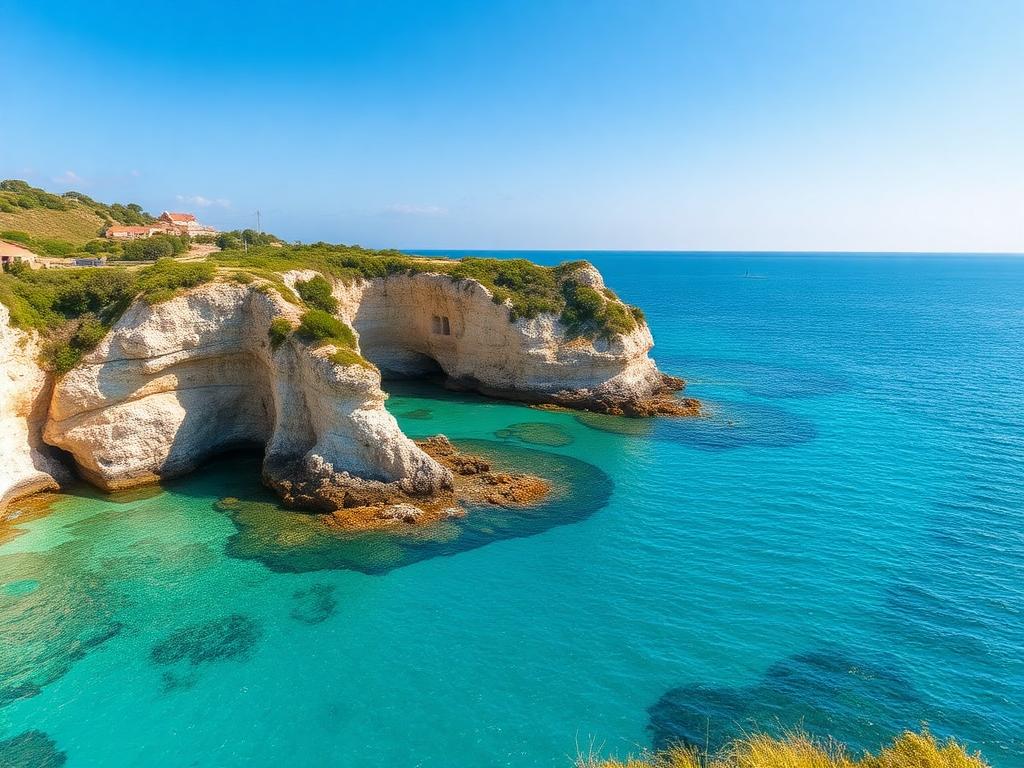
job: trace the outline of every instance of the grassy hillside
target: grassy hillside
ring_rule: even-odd
[[[76,204],[65,210],[55,210],[41,207],[28,209],[18,207],[11,212],[0,211],[0,231],[14,231],[23,232],[34,238],[59,239],[80,247],[90,240],[98,237],[101,231],[106,225],[106,221],[89,208]]]
[[[21,180],[8,179],[0,182],[0,231],[21,232],[34,239],[49,239],[62,241],[78,247],[99,236],[105,227],[112,224],[140,225],[154,221],[153,217],[136,204],[107,204],[96,201],[82,193],[70,191],[59,195],[34,187]]]

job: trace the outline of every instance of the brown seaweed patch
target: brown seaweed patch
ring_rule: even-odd
[[[43,732],[38,730],[29,730],[11,738],[0,741],[0,766],[7,768],[57,768],[64,765],[68,759],[65,752],[59,749],[53,739]]]
[[[0,707],[39,694],[45,686],[66,674],[75,662],[119,633],[123,625],[113,618],[123,601],[110,586],[110,577],[93,571],[87,566],[88,550],[73,540],[45,553],[27,552],[0,556],[0,566],[10,581],[0,593]]]
[[[313,625],[321,623],[331,617],[337,610],[337,601],[334,596],[335,586],[326,584],[314,584],[308,588],[295,591],[293,595],[295,605],[290,613],[291,618],[304,624]]]
[[[655,427],[655,422],[650,419],[641,419],[622,416],[615,416],[592,412],[578,412],[573,416],[580,424],[599,431],[634,437],[645,437],[650,435]]]
[[[552,447],[563,447],[573,443],[573,437],[563,428],[555,424],[540,422],[524,422],[513,424],[495,432],[495,436],[501,439],[516,439],[526,443]]]
[[[261,637],[262,631],[258,623],[251,617],[240,614],[233,614],[222,618],[183,627],[152,647],[150,657],[155,664],[168,665],[184,662],[194,666],[210,662],[226,660],[244,660],[250,657]]]

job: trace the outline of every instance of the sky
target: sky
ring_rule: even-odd
[[[552,0],[236,3],[0,0],[0,178],[21,178],[52,191],[79,190],[106,202],[139,202],[149,211],[188,210],[220,229],[253,226],[259,209],[264,229],[289,240],[341,242],[399,248],[929,251],[1024,252],[1024,1],[926,1]]]

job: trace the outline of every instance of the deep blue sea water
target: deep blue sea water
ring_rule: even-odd
[[[559,493],[538,511],[505,515],[486,512],[402,538],[325,536],[302,516],[282,511],[258,482],[258,457],[230,456],[164,488],[109,497],[86,491],[23,504],[24,521],[0,531],[0,763],[65,754],[68,766],[567,766],[579,750],[621,754],[683,738],[714,745],[743,729],[801,727],[865,750],[925,721],[936,734],[957,734],[999,768],[1024,767],[1024,258],[532,252],[526,256],[547,263],[582,257],[593,261],[623,298],[644,308],[654,333],[659,366],[690,381],[687,392],[709,404],[709,419],[637,421],[551,412],[444,392],[428,384],[391,385],[390,409],[413,436],[442,432],[474,449],[554,478]]]

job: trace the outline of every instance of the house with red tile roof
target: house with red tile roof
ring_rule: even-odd
[[[217,230],[211,227],[200,224],[192,213],[164,211],[158,219],[176,230],[179,234],[198,235],[208,235],[217,234]]]
[[[168,233],[171,234],[177,234],[174,230],[163,222],[159,224],[139,226],[129,226],[113,225],[106,228],[104,235],[107,239],[122,240],[146,239],[156,234]]]

